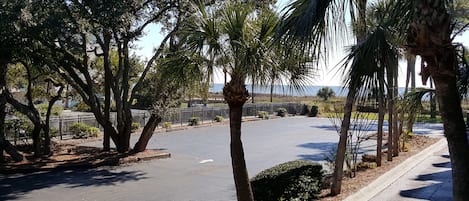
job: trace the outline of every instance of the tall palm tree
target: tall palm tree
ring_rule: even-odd
[[[276,55],[273,40],[279,19],[272,11],[265,7],[254,9],[253,5],[246,3],[240,3],[236,2],[223,4],[220,9],[210,8],[211,9],[204,8],[200,3],[192,19],[192,26],[189,26],[185,34],[184,40],[189,50],[193,50],[204,56],[209,57],[221,58],[226,61],[222,67],[232,79],[224,85],[223,91],[224,97],[229,107],[230,126],[232,167],[238,200],[253,200],[253,195],[250,187],[250,183],[245,161],[243,146],[241,139],[241,119],[243,106],[250,96],[248,91],[245,86],[245,82],[247,78],[254,78],[259,84],[263,85],[269,81],[267,72],[274,70],[281,71],[280,74],[288,75],[288,77],[293,86],[298,87],[302,84],[302,80],[307,79],[308,70],[305,65],[297,65],[296,67],[284,68],[276,68],[271,61],[270,57]]]
[[[299,47],[300,49],[307,50],[317,58],[324,52],[328,53],[327,49],[331,46],[327,42],[337,36],[343,36],[346,34],[340,34],[341,30],[345,27],[345,14],[348,10],[351,17],[356,39],[358,44],[365,40],[367,34],[366,19],[366,12],[367,0],[343,1],[328,0],[324,1],[310,0],[297,0],[290,4],[279,31],[284,40],[286,45]],[[343,165],[345,157],[348,132],[350,125],[351,116],[354,103],[359,93],[361,87],[362,75],[356,74],[347,82],[348,92],[344,109],[344,115],[341,126],[333,177],[333,182],[331,188],[331,194],[339,194],[341,190],[341,181],[343,174]],[[354,71],[355,74],[361,71]]]
[[[456,52],[452,42],[452,24],[453,20],[448,12],[449,9],[446,1],[440,0],[429,1],[421,0],[412,1],[411,9],[416,13],[410,25],[408,35],[408,49],[410,53],[421,56],[423,62],[421,75],[425,82],[429,77],[433,78],[441,116],[443,120],[444,130],[448,145],[452,165],[453,187],[453,200],[469,200],[469,159],[469,147],[468,138],[462,113],[460,96],[458,95],[457,80],[458,72],[455,72],[455,68],[458,64],[456,58]]]

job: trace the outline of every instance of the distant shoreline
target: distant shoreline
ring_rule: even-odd
[[[299,97],[304,96],[316,96],[318,91],[322,88],[324,87],[328,87],[332,89],[335,93],[337,97],[346,97],[348,92],[348,90],[343,88],[342,86],[305,86],[302,91],[293,90],[286,86],[279,85],[275,85],[273,93],[278,96],[295,96]],[[209,92],[214,93],[221,93],[223,90],[223,84],[217,84],[219,83],[215,84],[212,84],[209,90]],[[270,87],[255,87],[254,89],[254,93],[257,94],[270,94]],[[399,94],[403,94],[405,89],[403,87],[399,87]],[[251,85],[246,85],[246,87],[250,93],[252,93],[252,89]]]

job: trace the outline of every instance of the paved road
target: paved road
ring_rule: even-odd
[[[44,200],[53,201],[104,200],[121,201],[131,200],[184,201],[194,200],[215,201],[235,200],[235,195],[229,153],[229,129],[226,124],[217,126],[165,133],[154,136],[150,142],[149,148],[167,149],[172,155],[171,159],[156,160],[118,167],[103,167],[95,169],[51,172],[44,172],[33,174],[21,174],[6,176],[0,176],[0,200]],[[336,144],[338,140],[338,135],[328,119],[320,118],[294,117],[264,121],[248,122],[243,125],[243,138],[248,169],[249,173],[253,176],[262,170],[272,166],[289,160],[302,159],[321,161],[324,157]],[[426,133],[434,128],[425,127],[420,132]],[[369,144],[363,147],[371,150],[373,145]],[[214,162],[200,163],[203,161],[212,161]],[[99,142],[93,145],[99,146]]]

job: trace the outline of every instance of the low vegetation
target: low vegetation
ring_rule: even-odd
[[[87,124],[80,122],[76,122],[78,123],[75,123],[70,126],[70,132],[73,134],[73,138],[77,138],[78,139],[92,137],[97,137],[99,133],[99,129],[95,127],[87,125]]]
[[[256,201],[288,200],[315,200],[320,192],[321,190],[323,178],[322,166],[319,164],[314,162],[302,160],[296,160],[277,165],[261,172],[253,178],[251,180],[252,190]]]

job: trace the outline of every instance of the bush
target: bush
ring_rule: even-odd
[[[99,129],[80,122],[78,122],[73,124],[72,124],[69,129],[74,136],[74,138],[84,138],[93,137],[97,137],[99,132]]]
[[[309,117],[316,117],[319,111],[318,108],[318,106],[312,106],[309,114]]]
[[[189,126],[196,126],[200,124],[200,117],[191,117],[189,120]]]
[[[51,111],[51,116],[59,116],[61,115],[63,111],[63,107],[59,105],[53,105]],[[37,108],[41,115],[45,116],[47,113],[48,105],[47,103],[44,103],[36,105],[36,109]]]
[[[58,129],[54,127],[50,127],[49,132],[49,136],[52,137],[56,137],[59,133]]]
[[[253,178],[251,180],[252,190],[256,201],[289,200],[314,200],[321,191],[322,181],[323,177],[322,168],[320,164],[314,162],[302,160],[296,160],[277,165],[261,172]]]
[[[277,109],[277,116],[283,117],[287,116],[287,112],[288,113],[286,108],[281,108]]]
[[[303,107],[302,111],[300,115],[309,115],[310,114],[310,110],[308,105],[304,104]]]
[[[269,113],[266,111],[258,111],[258,118],[265,119],[269,119]]]
[[[377,168],[377,163],[375,162],[361,162],[357,164],[357,169],[360,170],[373,169]]]
[[[166,129],[168,129],[172,127],[172,123],[170,122],[163,122],[162,127]]]
[[[140,127],[141,126],[139,122],[132,122],[131,127],[131,132],[136,132]]]
[[[217,122],[222,122],[224,120],[223,116],[216,116],[214,120]]]
[[[77,111],[84,112],[88,112],[90,111],[90,107],[85,103],[82,101],[81,101],[75,106],[75,110]]]

